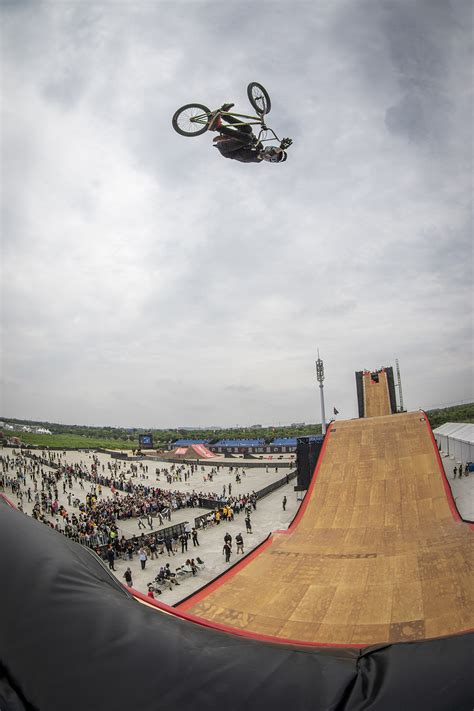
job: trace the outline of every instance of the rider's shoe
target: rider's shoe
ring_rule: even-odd
[[[213,113],[209,115],[209,125],[207,129],[209,131],[218,131],[220,127],[221,125],[222,127],[222,120],[219,111],[214,111]]]
[[[222,120],[220,112],[226,112],[230,110],[234,105],[233,103],[228,103],[223,105],[219,110],[210,114],[210,118],[209,123],[208,130],[213,131],[218,130],[222,124]]]
[[[218,130],[219,128],[222,124],[222,120],[219,112],[215,112],[212,114],[210,114],[209,124],[208,126],[208,130],[213,131]]]

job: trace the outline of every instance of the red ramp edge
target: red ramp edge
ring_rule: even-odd
[[[329,434],[332,429],[332,424],[328,429],[318,458],[310,485],[298,510],[289,527],[282,530],[279,529],[269,534],[269,537],[227,571],[205,585],[196,592],[188,597],[183,602],[175,604],[177,610],[184,611],[195,605],[217,589],[223,584],[230,580],[234,575],[245,567],[263,551],[273,543],[272,537],[276,534],[287,535],[291,535],[300,522],[309,502],[322,461],[324,456]]]
[[[299,645],[309,647],[352,648],[365,649],[368,644],[340,644],[315,642],[287,639],[255,633],[209,621],[203,618],[184,613],[185,611],[204,598],[232,577],[254,559],[266,548],[272,544],[272,536],[277,533],[284,535],[291,534],[299,524],[308,505],[322,463],[330,433],[336,428],[334,421],[328,428],[309,488],[298,511],[287,530],[276,530],[262,543],[229,571],[200,589],[196,594],[189,597],[182,603],[178,603],[175,608],[171,608],[174,613],[190,621],[225,632],[253,639],[280,644]],[[474,530],[474,523],[464,522],[456,507],[439,452],[427,415],[424,411],[420,411],[428,429],[437,458],[440,474],[442,478],[447,501],[454,519],[467,525]],[[462,630],[459,635],[468,634],[474,630]],[[157,603],[157,608],[162,604]]]
[[[325,643],[312,642],[282,638],[252,632],[210,621],[200,617],[192,615],[181,610],[160,602],[147,596],[140,592],[122,585],[137,600],[157,609],[162,612],[205,627],[225,633],[259,641],[274,643],[286,646],[296,646],[316,648],[338,648],[342,649],[346,648],[363,649],[367,647],[367,644],[347,644]],[[268,544],[272,541],[265,541]]]

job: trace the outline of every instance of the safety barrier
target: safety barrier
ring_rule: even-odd
[[[185,532],[185,526],[190,523],[187,520],[161,529],[149,531],[142,534],[146,537],[158,534],[172,538],[174,534],[180,535]],[[106,543],[98,546],[102,558],[106,558],[105,553],[107,549],[108,543],[107,541]],[[126,544],[135,538],[135,541],[140,541],[141,534],[133,536],[131,536],[125,539]],[[90,545],[87,546],[95,549],[96,547]]]

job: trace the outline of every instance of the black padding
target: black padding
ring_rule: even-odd
[[[472,635],[364,650],[308,647],[269,643],[222,632],[150,608],[135,601],[92,553],[48,527],[5,505],[0,498],[0,545],[2,581],[0,591],[0,708],[12,711],[96,711],[155,711],[162,708],[183,711],[207,711],[216,707],[232,711],[289,711],[353,711],[365,709],[415,711],[446,709],[467,710],[471,687]]]

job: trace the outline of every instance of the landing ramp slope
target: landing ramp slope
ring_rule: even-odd
[[[474,627],[472,531],[457,516],[448,492],[429,424],[421,412],[332,423],[313,482],[296,521],[288,532],[277,532],[260,553],[181,605],[178,609],[216,623],[258,634],[316,643],[363,645],[424,639],[461,633]]]
[[[363,376],[364,402],[364,409],[365,417],[377,417],[391,414],[391,409],[387,374],[384,370],[377,373],[378,381],[374,381],[370,373],[366,372]]]

